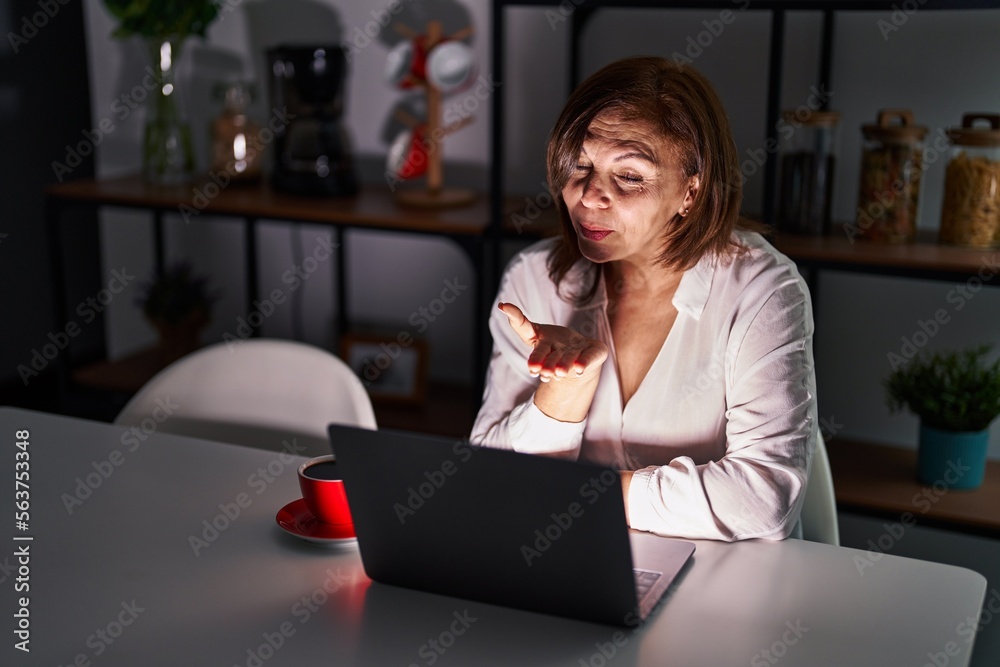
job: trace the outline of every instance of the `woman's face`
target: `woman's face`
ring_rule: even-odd
[[[624,120],[613,114],[606,113],[598,116],[591,122],[574,171],[562,192],[583,256],[597,263],[622,260],[640,264],[653,264],[662,250],[664,233],[674,216],[685,212],[692,205],[698,182],[696,177],[685,178],[673,147],[650,123]]]

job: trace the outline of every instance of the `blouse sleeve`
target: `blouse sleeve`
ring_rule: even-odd
[[[578,456],[586,421],[574,423],[562,422],[545,415],[534,403],[534,392],[540,381],[528,374],[527,361],[531,348],[520,339],[510,326],[504,313],[495,307],[490,317],[489,324],[494,344],[486,379],[483,402],[474,424],[470,440],[474,444],[535,454],[547,454],[575,460]],[[505,274],[495,303],[508,302],[518,305],[529,319],[545,312],[542,298],[530,289],[531,281],[523,262],[515,261]]]
[[[752,538],[783,539],[789,536],[797,523],[812,452],[817,437],[814,364],[812,353],[813,320],[808,291],[795,273],[795,279],[784,283],[766,299],[742,334],[734,327],[726,353],[726,453],[720,460],[697,466],[689,456],[677,457],[666,466],[645,468],[634,473],[628,496],[630,526],[634,528],[676,537],[732,541]]]

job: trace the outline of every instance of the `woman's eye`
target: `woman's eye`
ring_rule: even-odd
[[[625,182],[635,184],[643,182],[643,177],[633,174],[626,173],[619,175],[619,178]]]
[[[584,170],[588,170],[591,168],[590,165],[584,164],[577,164],[575,168],[579,171]]]

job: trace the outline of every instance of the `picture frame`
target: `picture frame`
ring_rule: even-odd
[[[341,357],[361,381],[373,402],[392,404],[423,405],[426,395],[428,348],[425,340],[417,338],[406,332],[401,332],[395,336],[360,332],[348,332],[341,337]]]

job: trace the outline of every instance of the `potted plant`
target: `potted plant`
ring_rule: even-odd
[[[980,486],[984,477],[990,424],[1000,413],[1000,358],[989,365],[985,358],[991,346],[986,345],[958,351],[918,354],[904,365],[895,369],[884,381],[890,411],[895,412],[907,408],[919,417],[918,478],[924,484],[947,483],[950,488],[971,489]]]
[[[200,346],[199,335],[210,319],[211,305],[217,297],[207,288],[207,278],[194,275],[191,263],[181,262],[156,273],[153,279],[141,286],[142,292],[136,302],[142,309],[145,316],[157,331],[159,336],[158,354],[161,364],[166,365],[195,350]]]
[[[204,36],[209,25],[218,17],[219,5],[218,0],[104,0],[106,8],[120,22],[112,35],[119,38],[138,36],[144,40],[154,81],[147,93],[150,97],[143,139],[143,176],[154,184],[170,185],[186,182],[194,176],[194,161],[190,129],[181,112],[176,87],[176,65],[184,40],[191,35]]]

